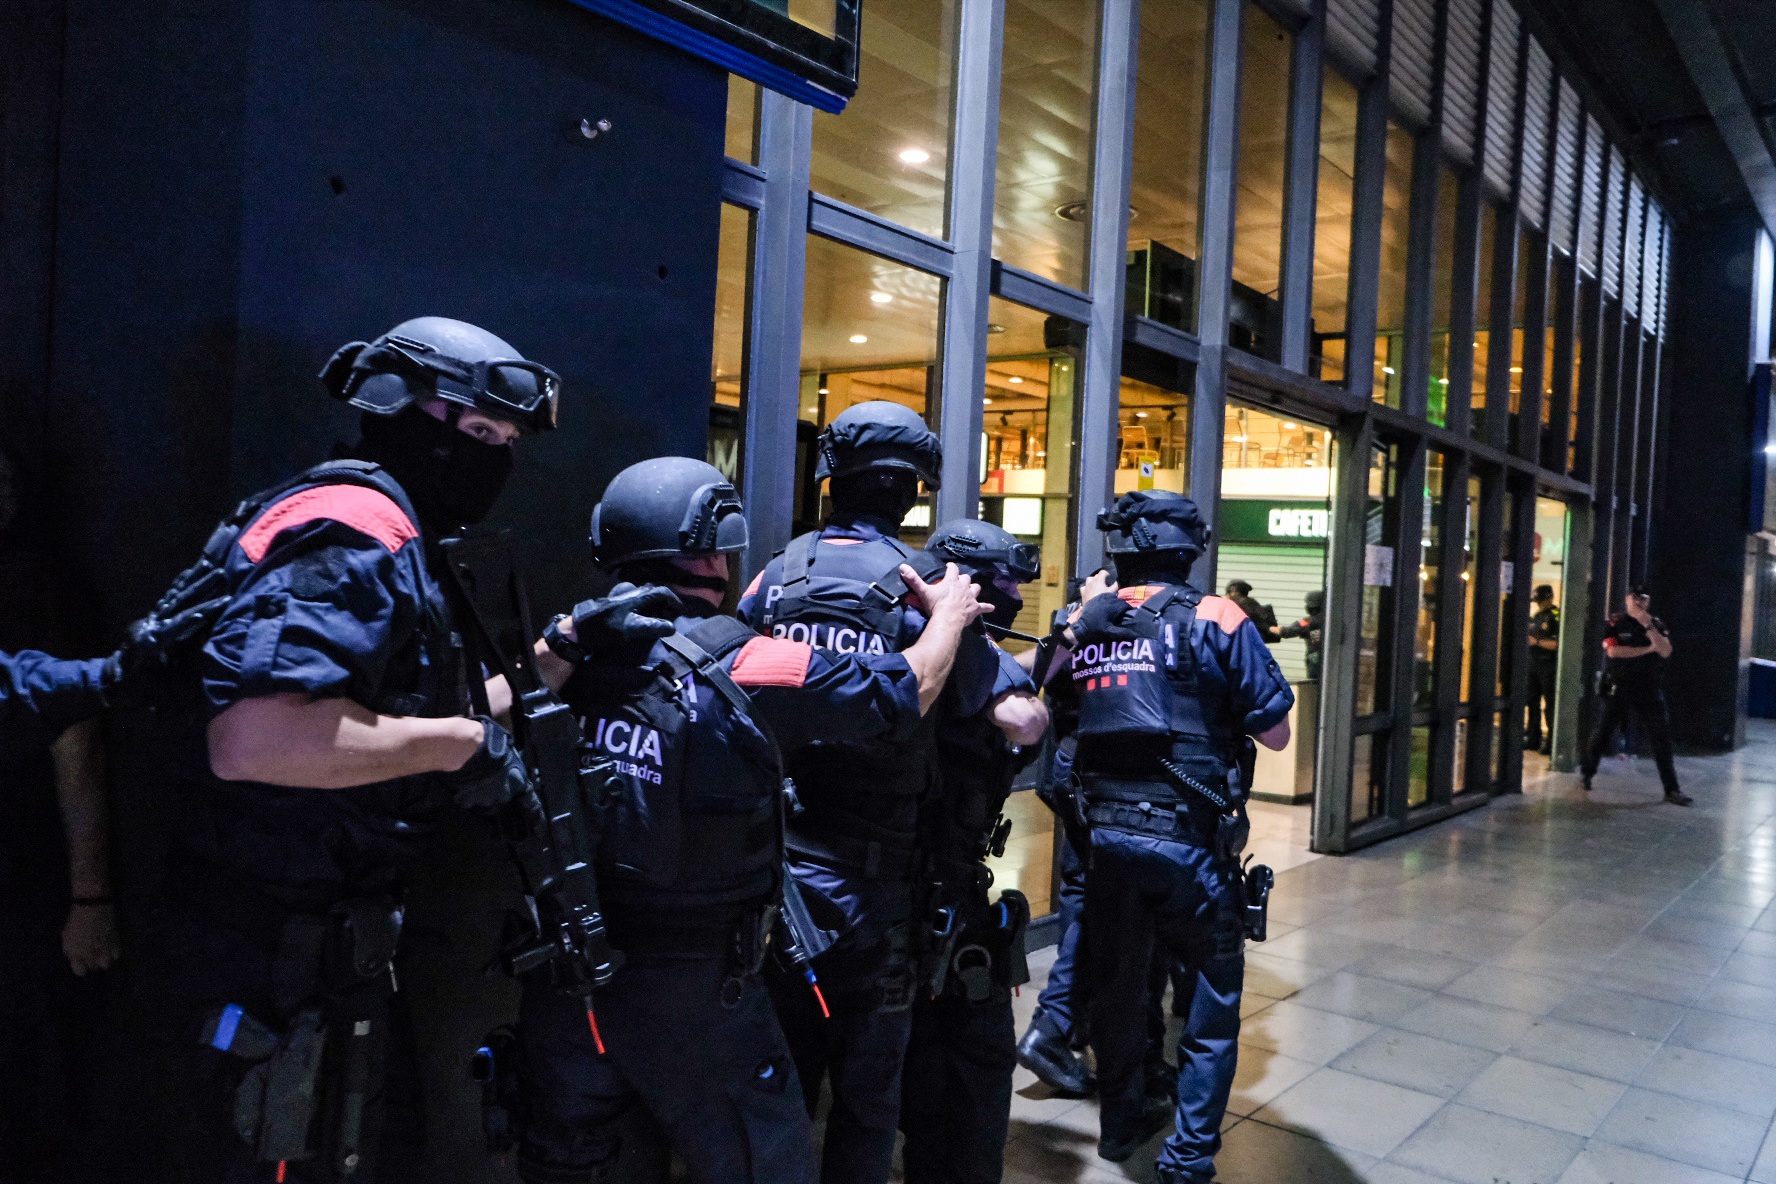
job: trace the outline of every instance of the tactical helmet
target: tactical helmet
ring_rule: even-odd
[[[1040,549],[1035,545],[1021,542],[999,526],[981,520],[963,519],[944,524],[928,538],[924,550],[967,570],[1007,575],[1020,584],[1036,579],[1040,571]]]
[[[403,322],[371,343],[351,342],[338,349],[319,376],[331,396],[368,412],[389,417],[419,399],[437,398],[514,422],[534,432],[555,427],[560,381],[552,369],[524,359],[510,344],[473,324],[442,317],[422,317]]]
[[[1252,590],[1252,585],[1248,582],[1237,578],[1226,585],[1226,592],[1231,596],[1248,596]]]
[[[1307,592],[1304,597],[1304,606],[1307,612],[1311,614],[1323,611],[1325,595],[1324,590],[1314,589]]]
[[[879,400],[860,403],[846,409],[823,430],[819,439],[816,481],[869,470],[896,469],[916,473],[932,490],[940,487],[942,448],[938,437],[917,413],[905,406],[891,401]]]
[[[1097,521],[1098,529],[1104,533],[1106,551],[1113,555],[1141,555],[1183,551],[1192,560],[1205,550],[1211,537],[1211,530],[1203,521],[1196,503],[1183,495],[1165,490],[1138,490],[1122,494],[1113,506],[1100,512]]]
[[[733,486],[719,470],[702,461],[683,457],[661,457],[630,465],[610,481],[591,518],[590,539],[596,561],[606,569],[641,559],[677,556],[694,558],[740,551],[749,543],[744,509]]]

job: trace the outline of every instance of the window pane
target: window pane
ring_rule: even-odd
[[[1113,492],[1118,495],[1131,490],[1154,488],[1189,493],[1189,457],[1190,401],[1187,395],[1126,377],[1121,380],[1119,411],[1119,456]]]
[[[1433,727],[1426,725],[1411,728],[1411,749],[1409,758],[1407,804],[1409,808],[1420,806],[1428,800],[1431,750]]]
[[[1458,694],[1461,702],[1466,703],[1470,698],[1470,674],[1474,649],[1473,642],[1475,595],[1478,587],[1477,552],[1479,539],[1482,486],[1481,478],[1471,475],[1468,479],[1463,565],[1463,601],[1461,672]],[[1456,775],[1461,776],[1461,763],[1458,758]]]
[[[1353,825],[1381,815],[1385,810],[1385,788],[1391,732],[1385,731],[1355,736],[1351,786],[1350,817]]]
[[[1196,327],[1196,261],[1199,251],[1199,206],[1212,3],[1208,0],[1179,0],[1175,3],[1142,5],[1131,197],[1129,311],[1190,331]]]
[[[751,268],[753,212],[722,204],[712,368],[712,400],[707,460],[737,484],[740,478],[744,414],[744,368],[748,297]]]
[[[1345,377],[1351,235],[1354,198],[1358,90],[1351,82],[1328,66],[1324,75],[1320,131],[1320,157],[1318,165],[1313,290],[1313,356],[1309,371],[1328,382],[1342,382]]]
[[[811,234],[807,241],[807,271],[802,350],[802,417],[820,429],[852,404],[880,399],[902,403],[928,418],[935,378],[942,283],[938,278]],[[927,495],[906,519],[908,540],[919,546],[930,529],[932,508]]]
[[[958,0],[873,0],[863,8],[858,91],[842,114],[814,113],[812,187],[817,191],[929,235],[943,237],[946,228],[945,213]]]
[[[1418,617],[1415,633],[1414,706],[1421,710],[1435,706],[1435,681],[1439,616],[1439,582],[1443,548],[1442,511],[1444,493],[1445,457],[1440,451],[1429,450],[1427,458],[1422,504],[1423,525],[1420,545]]]
[[[1457,215],[1460,195],[1460,180],[1454,170],[1445,164],[1439,166],[1435,234],[1432,246],[1433,272],[1433,305],[1430,344],[1429,389],[1427,393],[1427,415],[1432,424],[1446,425],[1449,387],[1450,328],[1452,324]]]
[[[1087,220],[1059,213],[1080,206],[1089,198],[1097,54],[1098,5],[1092,0],[1007,0],[995,201],[994,255],[1008,264],[1077,288],[1085,288]]]
[[[1493,642],[1498,654],[1496,672],[1495,697],[1503,698],[1510,684],[1512,657],[1504,643],[1510,631],[1502,626],[1517,610],[1515,598],[1511,593],[1512,584],[1505,581],[1505,572],[1501,569],[1500,604],[1498,618],[1501,624],[1497,637]],[[1514,528],[1514,494],[1507,492],[1503,498],[1503,519],[1501,533],[1501,553],[1506,563],[1512,563],[1515,549]]]
[[[727,156],[748,163],[756,163],[756,135],[759,88],[758,84],[731,74],[728,81],[728,96],[725,151]]]
[[[1404,354],[1403,328],[1407,293],[1407,264],[1410,233],[1410,194],[1415,140],[1405,128],[1390,122],[1387,133],[1377,332],[1372,399],[1393,407],[1400,406],[1400,385]]]
[[[1486,202],[1481,214],[1474,347],[1474,363],[1470,386],[1470,432],[1477,439],[1486,439],[1487,405],[1486,394],[1492,319],[1492,286],[1493,265],[1499,222],[1499,208]]]
[[[1527,342],[1540,336],[1527,322],[1527,291],[1529,284],[1530,255],[1534,242],[1527,233],[1519,233],[1513,301],[1512,357],[1509,379],[1510,401],[1509,405],[1510,427],[1508,435],[1510,449],[1516,450],[1520,443],[1522,388]]]
[[[1394,598],[1394,583],[1398,566],[1388,540],[1394,537],[1393,525],[1399,510],[1396,486],[1397,449],[1392,444],[1375,444],[1370,456],[1365,523],[1366,552],[1356,691],[1356,714],[1360,716],[1386,709],[1391,699],[1388,683],[1392,673],[1388,653]]]
[[[1235,206],[1234,287],[1230,344],[1274,361],[1281,358],[1281,308],[1277,297],[1281,284],[1283,216],[1288,137],[1290,78],[1294,37],[1260,7],[1248,2],[1244,10],[1241,96]]]

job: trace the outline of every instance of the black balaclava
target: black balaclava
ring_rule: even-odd
[[[974,581],[978,588],[980,601],[990,606],[989,611],[983,614],[981,619],[991,625],[1006,629],[1012,628],[1025,603],[1020,596],[1012,595],[999,586],[995,571],[989,570],[975,574]]]
[[[362,440],[352,454],[385,467],[408,494],[426,527],[441,533],[484,520],[498,499],[513,469],[512,447],[485,443],[456,427],[462,410],[453,404],[446,419],[437,419],[413,403],[393,415],[363,414],[361,426]]]
[[[1157,552],[1149,554],[1121,554],[1116,557],[1117,573],[1122,586],[1136,586],[1150,584],[1184,585],[1188,582],[1189,574],[1196,556],[1186,552]]]
[[[897,535],[900,524],[917,502],[919,494],[919,477],[910,471],[894,469],[874,469],[833,477],[830,482],[830,496],[835,514],[867,516],[892,525],[889,533]]]

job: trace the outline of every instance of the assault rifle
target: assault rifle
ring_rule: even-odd
[[[511,914],[499,957],[507,973],[517,977],[546,966],[557,989],[583,1000],[596,1044],[604,1051],[591,1005],[592,990],[607,983],[622,963],[622,954],[609,946],[592,863],[599,831],[581,788],[581,729],[575,717],[543,680],[535,665],[529,608],[507,537],[502,534],[477,534],[443,541],[447,592],[464,638],[472,702],[477,712],[490,715],[483,671],[503,675],[512,693],[511,732],[533,775],[533,791],[506,807],[500,819],[503,836],[520,875],[530,914]]]

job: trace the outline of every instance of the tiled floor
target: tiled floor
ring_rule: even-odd
[[[1680,776],[1698,803],[1690,811],[1663,805],[1650,762],[1608,763],[1589,797],[1571,775],[1549,775],[1520,796],[1354,856],[1317,858],[1279,872],[1270,942],[1250,949],[1241,1061],[1218,1168],[1225,1184],[1437,1184],[1722,1184],[1731,1180],[1776,1184],[1776,858],[1776,726],[1754,725],[1751,745],[1732,757],[1679,759]],[[1151,1180],[1150,1152],[1120,1167],[1095,1159],[1095,1104],[1053,1097],[1020,1070],[1006,1177],[1010,1182]],[[1019,1001],[1020,1031],[1036,996],[1027,986]],[[1033,960],[1039,987],[1052,954]],[[1287,817],[1261,821],[1254,830],[1291,825]]]

